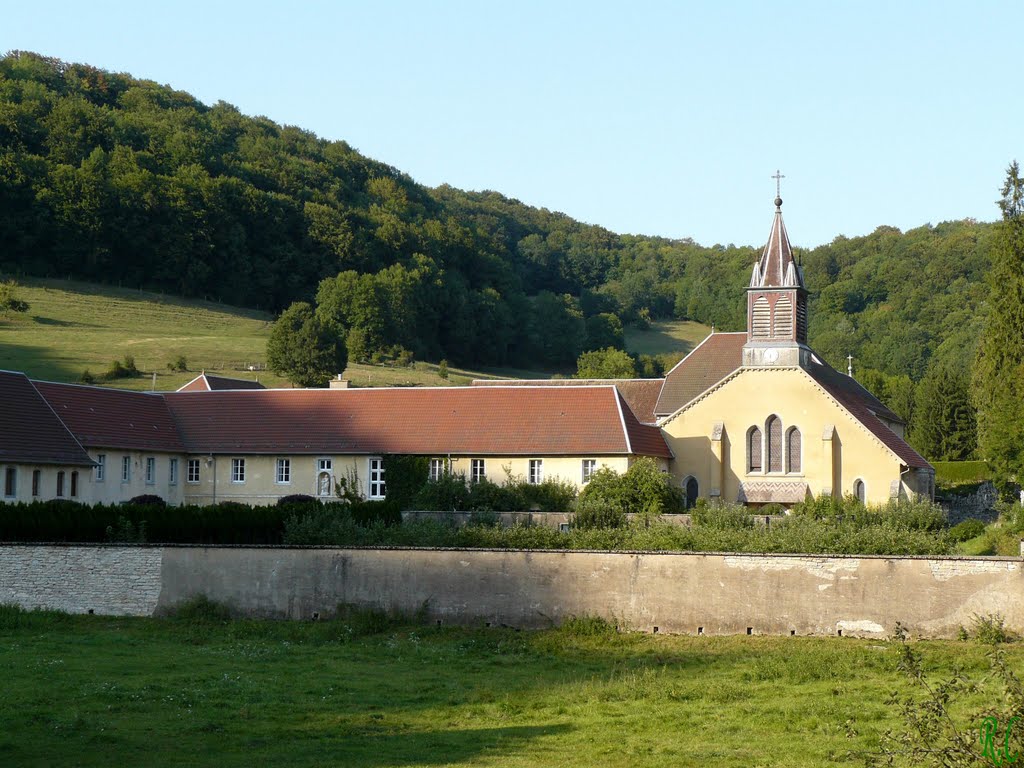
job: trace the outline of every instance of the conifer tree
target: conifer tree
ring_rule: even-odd
[[[1018,164],[1015,160],[1009,167],[999,203],[1003,219],[998,226],[990,274],[989,318],[980,346],[975,366],[975,399],[978,409],[979,446],[981,455],[993,464],[999,476],[1005,479],[1024,479],[1024,184]]]

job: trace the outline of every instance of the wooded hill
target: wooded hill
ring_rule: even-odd
[[[71,278],[153,289],[277,312],[297,300],[319,300],[350,333],[350,356],[357,358],[404,348],[419,358],[477,364],[570,367],[583,349],[621,344],[621,324],[675,316],[734,330],[745,327],[743,290],[760,247],[701,246],[690,240],[621,235],[493,193],[424,187],[396,169],[363,156],[342,141],[326,141],[307,131],[240,114],[231,104],[204,105],[188,94],[144,80],[16,51],[0,58],[0,273]],[[902,232],[883,226],[867,237],[843,238],[801,254],[811,292],[811,344],[838,368],[853,354],[857,370],[874,369],[888,377],[921,379],[934,360],[947,360],[965,371],[983,321],[992,225],[964,220]],[[771,211],[768,200],[764,209],[742,215],[764,216],[766,235]]]

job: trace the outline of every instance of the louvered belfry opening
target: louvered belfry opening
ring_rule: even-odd
[[[797,329],[796,338],[799,343],[807,343],[807,306],[806,297],[798,297],[796,311]]]
[[[771,327],[771,310],[767,297],[761,296],[754,301],[751,317],[751,336],[754,338],[769,338]]]
[[[748,433],[747,447],[748,463],[748,472],[762,472],[762,435],[761,430],[757,427],[753,427]]]
[[[773,337],[789,339],[793,337],[793,327],[792,304],[790,299],[786,294],[778,297],[775,304],[773,314]]]
[[[782,431],[782,424],[780,418],[773,416],[768,419],[766,426],[768,437],[768,459],[767,463],[769,472],[783,472]]]
[[[787,472],[792,473],[798,473],[802,471],[801,460],[801,434],[798,428],[793,427],[788,431],[787,438]]]

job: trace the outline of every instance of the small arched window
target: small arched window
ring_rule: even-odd
[[[801,454],[802,456],[801,433],[797,427],[791,427],[787,433],[786,450],[787,448],[787,467],[786,471],[790,473],[800,473],[802,470]]]
[[[766,421],[767,443],[767,467],[769,472],[783,472],[783,452],[782,425],[781,421],[778,417],[773,415]]]
[[[854,495],[861,504],[866,504],[866,490],[864,480],[858,479],[854,483],[853,490]]]
[[[761,472],[763,467],[762,462],[762,434],[760,429],[755,426],[750,429],[747,434],[747,455],[748,459],[747,464],[748,472]]]
[[[691,509],[695,507],[699,494],[699,488],[697,480],[694,477],[690,476],[684,482],[683,486],[685,494],[685,509]]]

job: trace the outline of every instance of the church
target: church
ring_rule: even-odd
[[[795,262],[777,196],[770,236],[746,289],[747,329],[737,333],[712,333],[660,380],[478,380],[468,387],[358,389],[338,386],[322,389],[264,389],[255,383],[204,374],[173,393],[147,393],[31,380],[21,372],[0,372],[0,502],[66,499],[88,503],[119,503],[140,495],[158,495],[170,504],[207,504],[227,501],[267,505],[293,493],[330,498],[338,479],[354,482],[367,499],[387,498],[385,455],[428,456],[431,477],[452,471],[473,482],[519,476],[534,484],[556,477],[582,488],[599,467],[623,472],[639,458],[651,458],[680,485],[690,506],[701,498],[760,507],[768,503],[788,506],[818,495],[853,495],[870,504],[934,493],[934,469],[904,439],[904,422],[850,376],[834,371],[807,346],[807,294],[800,266]]]
[[[819,495],[854,496],[867,503],[882,504],[893,498],[934,495],[934,468],[904,440],[905,422],[850,376],[841,374],[825,363],[807,345],[807,294],[801,268],[795,261],[781,211],[782,201],[778,196],[768,242],[754,267],[746,293],[747,325],[746,332],[711,334],[666,375],[655,409],[656,422],[673,454],[673,470],[691,500],[700,497],[759,505],[769,503],[788,505]]]

